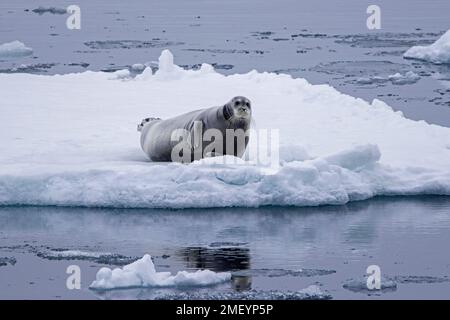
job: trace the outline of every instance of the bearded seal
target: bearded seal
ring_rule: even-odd
[[[169,119],[151,118],[145,118],[138,126],[138,131],[141,132],[140,143],[143,151],[153,161],[166,161],[189,162],[210,156],[231,155],[239,157],[243,156],[249,140],[249,131],[252,112],[250,100],[242,96],[236,96],[223,106],[214,107],[192,111]]]

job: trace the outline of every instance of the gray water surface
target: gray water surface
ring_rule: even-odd
[[[188,297],[205,298],[218,296],[232,298],[250,291],[256,298],[265,298],[272,290],[285,297],[311,285],[317,285],[330,299],[363,299],[370,298],[397,299],[401,298],[450,299],[450,256],[447,251],[450,240],[450,199],[446,197],[422,197],[418,198],[380,198],[338,206],[310,208],[292,208],[270,207],[254,209],[226,208],[222,209],[174,210],[103,209],[38,207],[0,207],[0,257],[15,260],[0,267],[0,298],[80,298],[155,299],[171,297]],[[152,254],[157,271],[170,271],[207,269],[232,272],[234,281],[210,288],[160,289],[134,289],[97,292],[87,289],[101,266],[119,267],[141,257],[146,253]],[[392,287],[379,291],[368,291],[364,281],[368,265],[377,265],[381,268],[383,283]],[[66,286],[66,268],[73,264],[80,265],[82,272],[82,290],[68,290]],[[55,252],[69,249],[105,253],[103,258],[75,257],[71,259],[54,257]]]

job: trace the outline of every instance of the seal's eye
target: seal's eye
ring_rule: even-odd
[[[249,108],[250,108],[250,103],[249,102],[245,102],[245,106]]]
[[[238,106],[240,106],[241,102],[239,101],[235,101],[234,105],[237,107]]]

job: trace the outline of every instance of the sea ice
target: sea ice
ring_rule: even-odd
[[[115,253],[101,252],[97,252],[80,250],[60,249],[52,249],[32,248],[38,257],[49,260],[81,260],[92,261],[105,264],[112,265],[125,265],[131,263],[137,259],[134,257],[130,257]]]
[[[319,286],[315,285],[311,285],[299,291],[290,291],[282,290],[284,291],[274,290],[267,291],[251,289],[253,290],[239,292],[233,291],[203,292],[183,292],[159,295],[154,298],[157,300],[327,300],[332,299],[332,296],[328,293],[321,290]]]
[[[392,84],[397,85],[414,84],[422,78],[411,70],[403,74],[401,73],[396,73],[387,77],[376,76],[367,78],[359,78],[355,80],[357,84],[365,85],[382,84],[386,83],[390,81]]]
[[[404,58],[415,59],[427,61],[436,64],[450,64],[450,30],[449,30],[440,37],[437,41],[432,44],[428,46],[415,46],[411,48],[404,53]]]
[[[360,279],[353,279],[349,280],[344,283],[343,288],[356,293],[361,293],[370,295],[373,294],[377,294],[396,291],[397,289],[397,284],[396,282],[386,278],[382,278],[380,284],[380,289],[369,289],[367,283],[367,277]]]
[[[15,41],[0,44],[0,58],[16,58],[28,56],[32,54],[33,53],[33,49],[28,47],[23,43],[19,41],[15,40]]]
[[[403,76],[403,74],[397,73],[393,75],[391,75],[387,78],[394,84],[399,85],[409,84],[413,84],[420,80],[420,76],[415,73],[411,71],[406,72]]]
[[[231,274],[226,272],[217,273],[210,270],[199,270],[195,272],[180,271],[174,275],[169,272],[156,272],[155,268],[150,255],[146,254],[140,259],[122,268],[110,269],[105,267],[100,269],[96,275],[96,279],[90,286],[91,289],[104,290],[139,287],[164,287],[209,286],[225,282],[231,280]]]

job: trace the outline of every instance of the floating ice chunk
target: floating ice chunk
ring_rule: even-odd
[[[131,65],[131,70],[135,72],[141,72],[147,67],[143,64],[138,63]]]
[[[33,53],[33,49],[26,46],[25,45],[25,44],[21,42],[16,40],[11,42],[1,44],[0,47],[0,58],[15,58],[28,56],[32,54]]]
[[[129,264],[137,259],[134,257],[130,257],[115,253],[102,252],[98,252],[79,250],[57,249],[46,249],[36,248],[32,251],[34,251],[38,257],[49,260],[82,260],[93,261],[98,263],[102,263],[112,265],[122,265]]]
[[[378,84],[382,84],[388,82],[389,80],[383,77],[379,76],[373,76],[375,77],[363,78],[358,78],[356,81],[357,84],[366,85]]]
[[[392,84],[397,85],[413,84],[420,80],[420,76],[415,73],[411,71],[409,71],[404,74],[398,73],[391,75],[387,77],[376,76],[367,78],[358,78],[356,81],[357,84],[363,85],[382,84],[386,83],[390,81]]]
[[[186,286],[209,286],[225,282],[231,280],[231,274],[226,272],[218,273],[208,270],[199,270],[195,272],[179,271],[175,276],[168,272],[156,272],[155,268],[150,255],[146,254],[140,259],[122,268],[117,268],[112,270],[108,268],[101,268],[96,275],[96,279],[90,286],[91,289],[104,290],[138,287],[163,287]]]
[[[300,292],[308,297],[316,297],[323,296],[325,295],[323,291],[321,290],[319,286],[315,285],[311,285],[306,288],[301,290]]]
[[[386,278],[382,278],[380,282],[380,289],[369,289],[367,282],[367,277],[360,279],[351,279],[344,283],[343,288],[356,293],[361,293],[370,295],[371,294],[377,294],[396,291],[397,289],[397,283],[391,280]]]
[[[391,75],[387,78],[394,84],[399,85],[409,84],[413,84],[420,80],[421,77],[412,71],[408,71],[407,73],[403,75],[399,73],[393,74],[395,75]]]
[[[131,77],[131,74],[129,70],[127,69],[121,69],[123,70],[118,70],[114,72],[110,79],[114,80],[115,79],[126,79]]]
[[[110,255],[110,253],[93,252],[89,251],[77,250],[53,250],[46,252],[45,256],[50,258],[54,257],[55,258],[76,258],[80,257],[91,258],[98,258],[105,255]]]
[[[430,62],[436,64],[450,64],[450,30],[449,30],[440,37],[437,41],[432,44],[428,46],[415,46],[411,48],[404,53],[404,58],[412,59],[416,59]]]
[[[240,291],[229,291],[207,292],[180,292],[160,295],[153,298],[157,300],[325,300],[332,299],[332,296],[328,293],[322,291],[318,285],[311,285],[306,288],[298,291],[286,291],[272,290],[268,291],[251,289],[253,290],[238,292]]]

